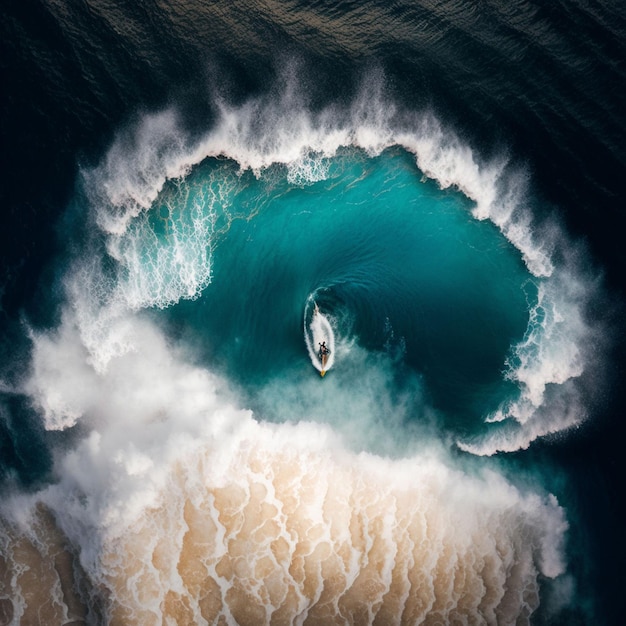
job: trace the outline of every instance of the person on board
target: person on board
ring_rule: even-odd
[[[328,355],[330,352],[329,348],[326,346],[325,341],[323,342],[318,344],[319,346],[319,356],[323,364],[325,364],[326,359]]]

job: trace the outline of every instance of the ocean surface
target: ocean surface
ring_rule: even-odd
[[[612,626],[624,620],[623,456],[625,251],[622,228],[626,206],[626,5],[610,1],[262,2],[5,0],[0,8],[1,127],[0,424],[0,624],[547,624]],[[322,340],[331,350],[323,366],[317,349]]]

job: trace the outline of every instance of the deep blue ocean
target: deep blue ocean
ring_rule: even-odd
[[[65,2],[5,0],[0,9],[2,207],[0,304],[0,624],[620,624],[625,613],[621,422],[623,414],[625,256],[622,231],[626,169],[626,7],[614,2],[247,2]],[[323,340],[331,350],[323,362],[317,348]]]

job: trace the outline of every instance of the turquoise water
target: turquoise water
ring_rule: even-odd
[[[169,182],[146,220],[142,221],[131,239],[142,242],[142,264],[155,276],[158,293],[169,279],[158,272],[160,254],[171,260],[179,236],[185,239],[190,267],[207,276],[192,299],[182,300],[164,313],[172,327],[200,352],[201,358],[249,391],[251,405],[255,409],[255,391],[274,380],[295,381],[314,375],[303,337],[303,315],[313,299],[332,321],[337,340],[344,348],[331,374],[348,386],[351,379],[368,377],[386,355],[401,394],[406,373],[413,380],[418,377],[430,405],[441,414],[447,426],[465,433],[474,433],[515,387],[502,376],[512,346],[523,338],[536,290],[519,254],[490,221],[477,221],[471,214],[472,202],[456,190],[443,190],[420,174],[411,155],[398,147],[374,158],[355,150],[347,150],[332,159],[312,159],[304,175],[275,164],[258,177],[229,160],[210,159],[197,166],[184,181]],[[361,360],[349,346],[362,348],[373,358]]]

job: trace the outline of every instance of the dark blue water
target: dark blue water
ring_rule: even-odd
[[[43,602],[20,600],[30,589],[28,580],[10,580],[20,566],[15,511],[33,511],[40,500],[55,518],[41,545],[66,537],[76,553],[91,554],[72,566],[82,586],[75,599],[66,589],[63,602],[78,620],[141,619],[104,608],[107,597],[126,604],[107,565],[115,547],[111,509],[95,522],[89,503],[118,502],[126,513],[146,485],[132,476],[180,476],[167,459],[196,458],[180,451],[186,438],[218,443],[204,458],[229,458],[236,424],[208,436],[199,424],[229,423],[237,408],[250,410],[258,423],[277,425],[276,441],[314,441],[298,424],[315,423],[344,438],[326,452],[333,463],[351,453],[383,458],[413,458],[419,474],[435,451],[443,457],[434,474],[456,466],[465,492],[474,493],[473,477],[491,471],[519,489],[507,518],[501,487],[486,479],[469,509],[498,522],[484,535],[511,547],[514,564],[531,562],[538,589],[527,609],[509,596],[493,616],[485,606],[472,613],[467,600],[451,602],[458,615],[489,623],[507,623],[505,605],[529,623],[618,624],[622,611],[624,542],[617,531],[622,451],[615,424],[621,414],[623,250],[619,225],[623,205],[626,13],[614,3],[426,3],[288,3],[279,6],[127,3],[60,6],[6,2],[2,9],[2,211],[0,471],[5,492],[19,495],[1,507],[0,624],[28,620]],[[332,368],[322,382],[308,355],[304,334],[313,299],[332,323],[336,344]],[[244,437],[265,462],[234,455],[280,492],[279,470],[262,430]],[[451,521],[430,555],[454,554],[464,563],[463,543],[474,531]],[[216,488],[246,482],[244,469],[224,475],[205,469],[189,473]],[[169,508],[188,512],[193,502],[220,502],[220,495],[192,495],[193,477]],[[449,521],[462,507],[447,477],[434,500],[447,507]],[[356,606],[379,606],[355,582],[351,588]],[[299,451],[293,467],[316,466],[308,443]],[[59,505],[74,498],[73,479],[80,475],[82,510]],[[516,586],[477,573],[490,590]],[[140,569],[151,560],[120,549]],[[412,474],[392,465],[387,482]],[[384,602],[378,620],[398,613]],[[551,492],[568,524],[546,501]],[[527,537],[543,546],[528,557]],[[429,573],[444,598],[445,581]],[[308,599],[312,617],[323,603]],[[423,504],[428,515],[440,515],[435,505]],[[89,590],[109,590],[94,602]],[[547,536],[556,546],[554,555],[543,543]],[[372,478],[371,501],[381,494]]]

